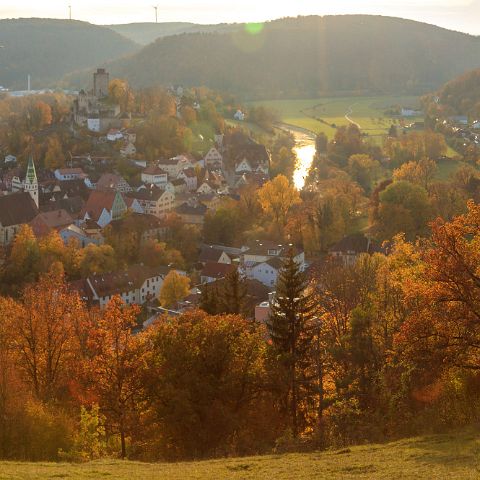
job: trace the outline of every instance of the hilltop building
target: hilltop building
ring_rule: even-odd
[[[75,123],[80,126],[85,127],[92,131],[97,132],[107,131],[112,128],[120,128],[122,123],[121,113],[119,105],[111,103],[108,96],[109,74],[105,69],[100,68],[93,74],[93,90],[89,91],[81,90],[74,101],[73,108],[73,118]]]

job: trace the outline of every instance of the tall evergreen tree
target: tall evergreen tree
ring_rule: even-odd
[[[219,299],[219,309],[220,313],[229,314],[244,314],[246,311],[246,305],[247,287],[245,278],[242,276],[236,267],[233,271],[227,274],[223,283]]]
[[[218,294],[217,287],[215,283],[206,283],[201,286],[201,292],[199,305],[200,309],[207,313],[211,315],[215,315],[219,312],[218,298]]]
[[[291,423],[292,431],[295,438],[305,425],[305,411],[300,407],[311,394],[310,383],[314,379],[310,378],[312,341],[314,333],[316,306],[313,295],[308,292],[308,282],[306,277],[295,260],[293,251],[291,248],[280,272],[275,296],[267,326],[279,367],[285,374],[284,397]]]

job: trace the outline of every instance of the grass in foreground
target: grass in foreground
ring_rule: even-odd
[[[372,479],[459,480],[480,479],[480,433],[471,431],[456,434],[427,436],[403,440],[387,444],[375,444],[334,451],[305,454],[292,454],[263,456],[185,463],[170,464],[162,463],[156,464],[111,460],[98,461],[85,464],[71,464],[0,462],[0,480],[38,480],[62,478],[76,480],[107,478],[117,480],[148,480],[152,479],[173,480],[249,480],[253,479],[298,480]]]

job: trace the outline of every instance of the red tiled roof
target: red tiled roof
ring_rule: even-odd
[[[73,223],[72,217],[63,209],[62,209],[39,213],[32,221],[30,224],[36,236],[39,237],[48,234],[51,230],[63,227],[69,225]]]
[[[115,188],[118,184],[123,183],[126,181],[120,176],[115,174],[109,173],[104,173],[100,178],[97,183],[97,189],[110,188]]]
[[[104,208],[110,211],[112,209],[116,194],[118,194],[114,191],[108,191],[96,190],[92,191],[86,203],[81,212],[81,217],[83,218],[87,212],[92,220],[98,220]]]
[[[235,265],[212,262],[207,262],[201,272],[201,276],[206,277],[219,279],[224,277],[231,272],[236,269]]]
[[[149,175],[159,175],[166,174],[166,172],[162,169],[156,165],[150,165],[144,169],[142,173]]]

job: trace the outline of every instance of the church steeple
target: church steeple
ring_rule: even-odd
[[[34,201],[37,207],[39,207],[39,201],[38,182],[34,163],[32,155],[30,156],[28,164],[24,187],[24,190],[30,194]]]

